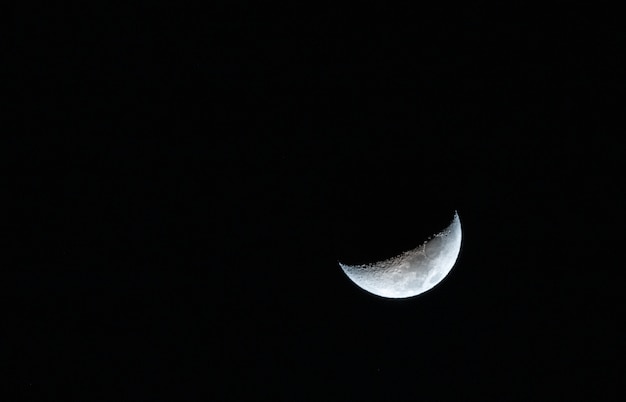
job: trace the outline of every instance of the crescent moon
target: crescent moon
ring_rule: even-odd
[[[387,298],[406,298],[415,296],[430,290],[444,279],[452,269],[458,257],[460,251],[462,234],[460,220],[457,212],[455,212],[454,218],[447,228],[433,236],[418,247],[390,259],[370,264],[352,266],[339,263],[344,272],[356,285],[373,294]]]

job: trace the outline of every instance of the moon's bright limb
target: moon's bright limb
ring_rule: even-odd
[[[455,264],[460,250],[462,236],[459,215],[455,212],[454,218],[448,227],[425,242],[421,246],[384,261],[371,264],[351,266],[339,263],[346,275],[357,285],[367,291],[382,297],[393,298],[405,298],[415,296],[432,288],[445,278]]]

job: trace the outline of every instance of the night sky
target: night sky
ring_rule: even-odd
[[[132,5],[18,6],[13,10],[8,69],[3,83],[11,94],[3,158],[4,207],[1,276],[3,304],[0,348],[7,401],[296,400],[495,400],[614,400],[624,377],[622,288],[618,278],[625,217],[622,160],[625,29],[611,10],[554,9],[418,8],[365,5],[353,10],[329,3],[310,8],[270,8],[266,5],[184,7],[148,2]],[[390,301],[364,292],[345,276],[337,263],[360,264],[386,259],[415,247],[448,225],[456,209],[463,225],[463,244],[457,263],[447,278],[431,291],[414,298]]]

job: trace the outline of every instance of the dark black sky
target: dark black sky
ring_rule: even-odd
[[[7,87],[12,92],[5,174],[7,180],[2,269],[3,306],[2,359],[12,400],[467,400],[612,400],[623,372],[621,353],[623,325],[617,261],[624,222],[620,135],[623,131],[624,31],[609,10],[543,9],[417,9],[365,5],[356,10],[328,4],[308,9],[241,6],[189,8],[148,2],[123,7],[84,5],[66,7],[21,5],[14,10]],[[459,260],[449,277],[429,293],[407,300],[384,300],[362,291],[344,276],[336,262],[363,263],[384,259],[414,247],[448,224],[457,209],[465,235]]]

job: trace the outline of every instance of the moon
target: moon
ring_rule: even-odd
[[[350,266],[338,262],[344,272],[356,285],[373,294],[387,298],[406,298],[415,296],[430,290],[444,279],[452,269],[458,257],[460,251],[462,235],[460,219],[456,210],[453,219],[448,227],[433,236],[416,248],[389,259],[371,264]]]

